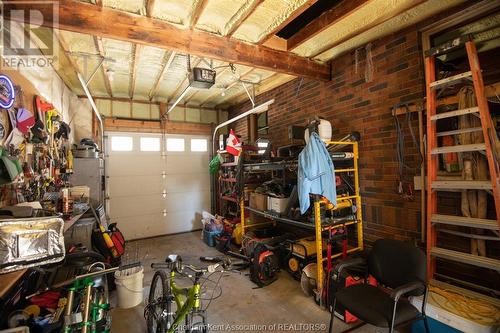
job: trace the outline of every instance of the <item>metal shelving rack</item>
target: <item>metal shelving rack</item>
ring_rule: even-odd
[[[347,226],[356,225],[357,234],[356,241],[356,246],[352,247],[347,250],[348,254],[364,250],[363,239],[363,227],[361,197],[359,187],[359,174],[358,161],[359,157],[358,142],[345,142],[329,141],[327,145],[345,145],[352,148],[352,160],[353,164],[351,168],[337,169],[334,173],[345,173],[352,172],[354,177],[354,193],[351,195],[337,197],[337,204],[343,201],[350,200],[354,200],[356,208],[355,220],[345,220],[328,224],[323,224],[321,220],[321,205],[327,205],[327,209],[336,209],[334,206],[318,195],[314,195],[314,224],[281,217],[276,214],[257,210],[246,206],[243,200],[240,200],[240,215],[242,231],[244,235],[246,229],[248,228],[263,225],[260,223],[245,225],[245,210],[247,210],[264,217],[276,223],[283,223],[310,230],[315,232],[316,243],[317,280],[317,295],[322,295],[324,276],[324,271],[323,262],[328,259],[323,257],[323,233],[332,230]],[[337,253],[332,255],[332,259],[342,256],[342,253]]]

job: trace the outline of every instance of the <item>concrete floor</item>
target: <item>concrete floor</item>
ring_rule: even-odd
[[[224,327],[218,331],[230,331],[226,325],[240,325],[241,330],[232,330],[242,332],[265,332],[269,331],[278,332],[293,331],[302,332],[307,330],[302,328],[304,324],[318,324],[308,331],[326,332],[328,329],[329,313],[315,304],[314,300],[304,295],[300,288],[299,282],[295,280],[286,272],[281,272],[278,280],[269,286],[259,289],[254,289],[255,285],[249,280],[245,270],[242,274],[228,273],[221,278],[222,296],[212,302],[208,310],[208,324]],[[143,240],[128,243],[129,261],[139,256],[144,268],[144,298],[148,295],[149,288],[154,272],[149,265],[154,262],[163,262],[168,254],[180,254],[185,262],[199,264],[198,257],[202,255],[221,255],[218,251],[204,244],[200,237],[200,232],[189,233]],[[130,309],[114,309],[111,333],[138,332],[147,332],[143,312],[143,304]],[[367,325],[355,331],[362,333],[386,331]],[[334,332],[340,332],[349,327],[336,318]],[[294,324],[294,328],[286,327],[282,329],[277,328],[279,324],[287,325]]]

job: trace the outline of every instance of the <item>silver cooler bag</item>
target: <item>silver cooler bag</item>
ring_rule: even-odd
[[[65,250],[63,233],[64,223],[63,219],[59,217],[36,217],[32,218],[12,219],[0,220],[0,273],[5,273],[31,267],[54,263],[62,261],[65,255]]]

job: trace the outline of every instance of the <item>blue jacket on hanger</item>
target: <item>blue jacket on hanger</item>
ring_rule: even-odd
[[[335,205],[337,204],[336,199],[336,193],[335,176],[333,163],[324,143],[317,133],[313,132],[308,143],[299,155],[298,162],[298,194],[301,214],[304,214],[310,206],[310,200],[309,193],[321,195]]]

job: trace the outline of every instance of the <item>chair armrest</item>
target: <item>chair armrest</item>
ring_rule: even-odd
[[[426,286],[423,282],[419,281],[414,281],[412,282],[408,283],[401,286],[397,288],[393,289],[390,295],[392,299],[397,303],[400,298],[400,297],[410,292],[415,291],[422,288],[425,293]]]
[[[349,267],[357,266],[361,266],[366,269],[367,263],[367,262],[365,258],[357,257],[355,258],[350,258],[342,261],[337,265],[334,267],[333,272],[336,276],[335,278],[338,277],[343,270]]]

